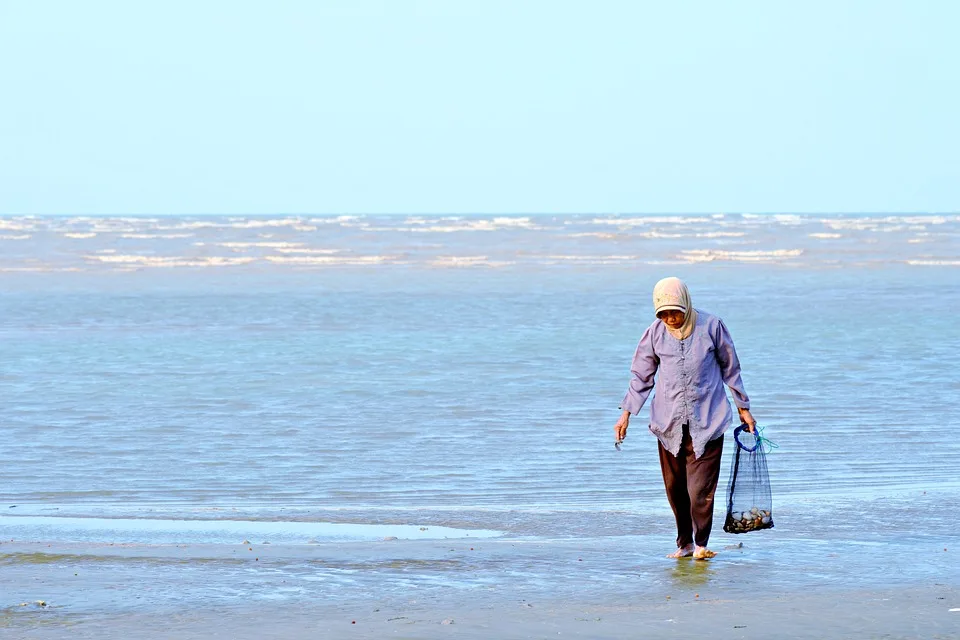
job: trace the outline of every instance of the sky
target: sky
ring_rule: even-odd
[[[0,1],[0,214],[356,214],[790,212],[955,212],[960,210],[960,37],[960,3],[952,0],[756,2],[601,0],[282,0]]]

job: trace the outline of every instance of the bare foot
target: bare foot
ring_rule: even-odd
[[[717,554],[705,547],[700,547],[698,545],[692,555],[694,559],[707,559],[715,557]]]
[[[679,548],[674,552],[665,556],[668,558],[677,558],[689,557],[694,555],[694,545],[690,544]]]

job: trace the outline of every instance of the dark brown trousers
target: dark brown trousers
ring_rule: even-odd
[[[715,490],[718,482],[723,444],[723,436],[707,443],[704,454],[695,460],[693,445],[686,425],[684,426],[681,448],[675,457],[658,442],[660,463],[668,501],[674,513],[677,526],[677,545],[682,548],[693,542],[702,547],[707,545],[712,528]]]

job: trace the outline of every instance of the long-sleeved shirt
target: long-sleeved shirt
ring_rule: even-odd
[[[699,310],[693,332],[685,340],[678,340],[670,334],[661,320],[656,320],[645,331],[636,349],[631,368],[632,378],[620,408],[636,415],[656,386],[650,413],[650,430],[670,453],[676,456],[681,446],[683,425],[688,425],[696,458],[701,456],[708,442],[721,436],[731,423],[732,413],[723,385],[730,387],[737,408],[750,408],[749,400],[741,379],[740,365],[731,336],[720,318]]]

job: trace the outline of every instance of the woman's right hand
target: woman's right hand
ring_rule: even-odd
[[[627,434],[627,430],[629,426],[630,413],[628,411],[624,411],[614,428],[615,434],[615,440],[618,444],[624,440]]]
[[[740,421],[747,426],[747,431],[752,434],[755,433],[755,428],[757,423],[748,409],[743,408],[739,408],[738,411]]]

